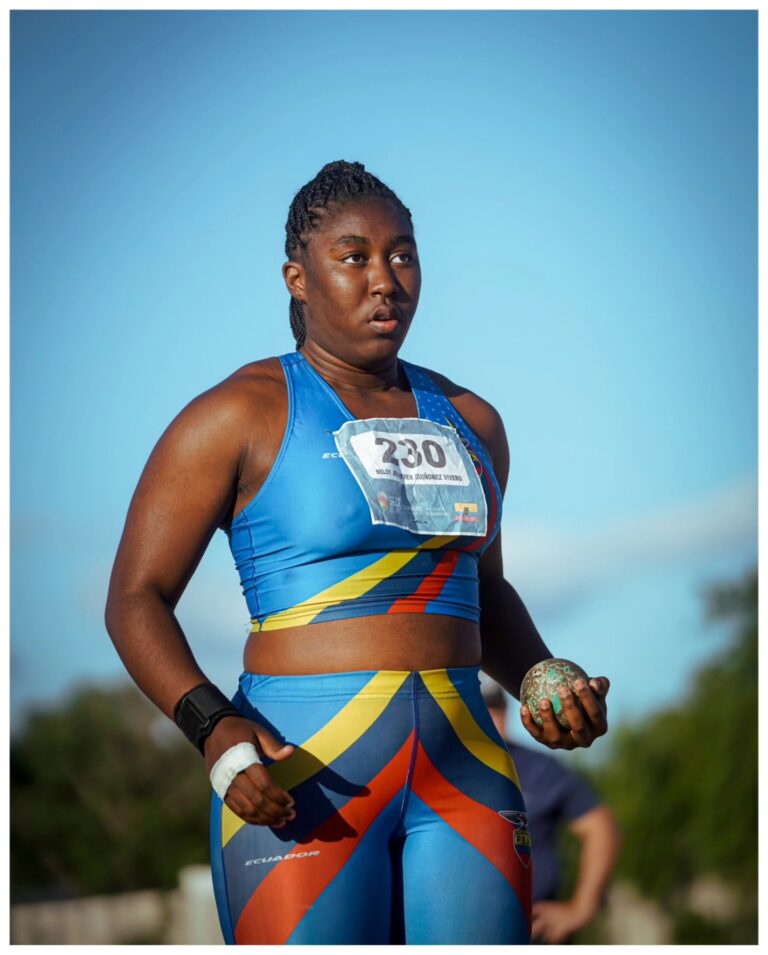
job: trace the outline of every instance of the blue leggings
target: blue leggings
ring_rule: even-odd
[[[247,717],[264,725],[280,740],[298,747],[288,759],[270,764],[270,775],[295,798],[296,818],[279,829],[246,824],[213,794],[211,817],[211,853],[215,895],[224,938],[228,944],[505,944],[530,942],[531,852],[525,809],[514,764],[492,722],[481,696],[476,666],[428,671],[365,671],[299,676],[265,676],[244,672],[233,702]]]

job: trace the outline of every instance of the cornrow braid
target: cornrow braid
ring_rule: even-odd
[[[313,179],[301,188],[291,203],[286,224],[285,254],[290,260],[298,251],[307,248],[310,232],[318,226],[321,220],[318,210],[325,209],[330,205],[371,198],[381,198],[390,200],[412,220],[410,211],[393,191],[380,180],[366,170],[362,163],[339,160],[326,164]],[[296,341],[297,350],[303,345],[306,335],[302,303],[291,296],[289,311],[290,327]]]

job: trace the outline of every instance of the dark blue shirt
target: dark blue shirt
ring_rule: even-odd
[[[533,901],[556,898],[560,885],[561,865],[557,848],[559,826],[578,818],[600,804],[600,800],[587,784],[542,748],[538,751],[506,741],[517,769],[527,810],[532,843],[534,876]]]

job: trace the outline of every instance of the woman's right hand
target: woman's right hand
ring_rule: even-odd
[[[250,824],[280,828],[295,817],[294,802],[292,796],[273,781],[266,767],[260,764],[253,764],[235,776],[226,793],[224,803],[239,817]],[[230,747],[242,742],[253,743],[261,756],[266,756],[273,760],[282,760],[288,758],[296,748],[290,744],[281,745],[263,726],[245,718],[227,716],[218,722],[204,743],[204,754],[207,770],[209,775],[216,762]]]

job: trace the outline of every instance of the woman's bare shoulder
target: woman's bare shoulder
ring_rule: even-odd
[[[493,448],[503,431],[503,424],[499,413],[492,404],[465,386],[461,386],[442,374],[428,368],[424,369],[448,398],[457,410],[489,448]]]
[[[252,393],[267,399],[274,395],[284,394],[286,390],[285,378],[280,360],[276,357],[269,357],[248,363],[235,370],[212,389],[222,394],[235,398],[240,395],[248,395]]]
[[[279,415],[287,400],[286,384],[279,358],[270,357],[243,365],[228,376],[191,400],[179,413],[169,425],[168,432],[178,438],[185,434],[202,436],[206,432],[213,438],[227,442],[237,439],[239,435],[246,432],[251,436],[259,421],[268,422],[274,413]]]

